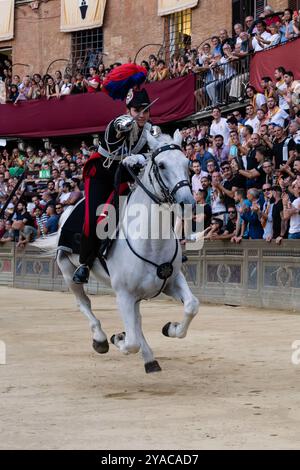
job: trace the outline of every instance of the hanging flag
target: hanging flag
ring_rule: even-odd
[[[90,29],[102,26],[106,4],[106,0],[61,0],[61,32],[69,32]]]
[[[169,15],[177,12],[185,10],[191,8],[193,8],[198,5],[198,0],[158,0],[158,15],[161,16]]]
[[[14,34],[14,0],[0,0],[0,41],[8,40],[13,38]]]

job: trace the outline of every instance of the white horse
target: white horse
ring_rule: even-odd
[[[195,204],[189,184],[188,161],[180,148],[182,138],[178,131],[174,134],[174,141],[170,136],[161,134],[157,139],[148,134],[148,142],[152,153],[139,184],[133,191],[120,216],[120,230],[107,257],[107,265],[110,275],[109,277],[97,258],[90,272],[96,279],[111,286],[115,292],[119,311],[123,320],[125,332],[113,335],[110,340],[122,353],[131,354],[141,351],[147,373],[156,372],[161,370],[143,334],[140,307],[141,300],[153,298],[162,292],[184,303],[184,317],[180,323],[167,323],[162,330],[163,335],[172,338],[185,338],[192,319],[198,313],[199,302],[192,293],[181,270],[182,262],[181,246],[171,227],[167,237],[155,239],[133,236],[132,229],[128,235],[123,225],[135,204],[144,207],[139,219],[141,225],[148,224],[151,210],[156,202],[164,203],[165,210],[169,210],[171,202],[181,204]],[[72,279],[74,271],[79,264],[78,257],[59,250],[57,254],[57,262],[67,285],[76,297],[80,311],[89,319],[93,340],[93,347],[100,354],[108,353],[109,344],[100,322],[94,315],[91,309],[91,303],[82,286],[74,283]],[[54,249],[59,237],[59,232],[49,244],[49,240],[35,242],[35,246]],[[63,214],[62,225],[71,213]],[[151,233],[153,233],[153,226],[159,221],[152,222]]]

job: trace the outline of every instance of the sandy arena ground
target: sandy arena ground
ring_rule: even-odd
[[[146,375],[140,356],[124,356],[112,345],[107,355],[100,356],[92,351],[88,323],[75,308],[74,298],[69,294],[19,290],[0,288],[0,339],[7,344],[7,365],[0,365],[0,449],[207,449],[300,448],[300,366],[291,364],[292,343],[300,338],[299,316],[289,313],[220,306],[202,306],[199,315],[192,324],[188,337],[184,340],[172,340],[162,336],[161,328],[168,321],[176,321],[181,318],[182,305],[162,300],[143,304],[144,331],[163,369],[163,373]],[[92,300],[95,312],[108,335],[124,330],[112,297],[93,297]]]

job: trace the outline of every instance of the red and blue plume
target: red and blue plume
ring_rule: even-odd
[[[147,75],[147,70],[143,67],[132,63],[119,66],[112,70],[104,80],[102,90],[115,100],[117,99],[124,100],[127,96],[129,90],[135,87],[139,87],[146,79]]]

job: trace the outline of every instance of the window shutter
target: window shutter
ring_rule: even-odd
[[[258,18],[261,13],[263,13],[265,7],[267,2],[265,1],[267,0],[256,0],[255,3],[255,17]]]
[[[299,10],[300,8],[300,0],[289,0],[289,8],[290,8],[294,11]]]

